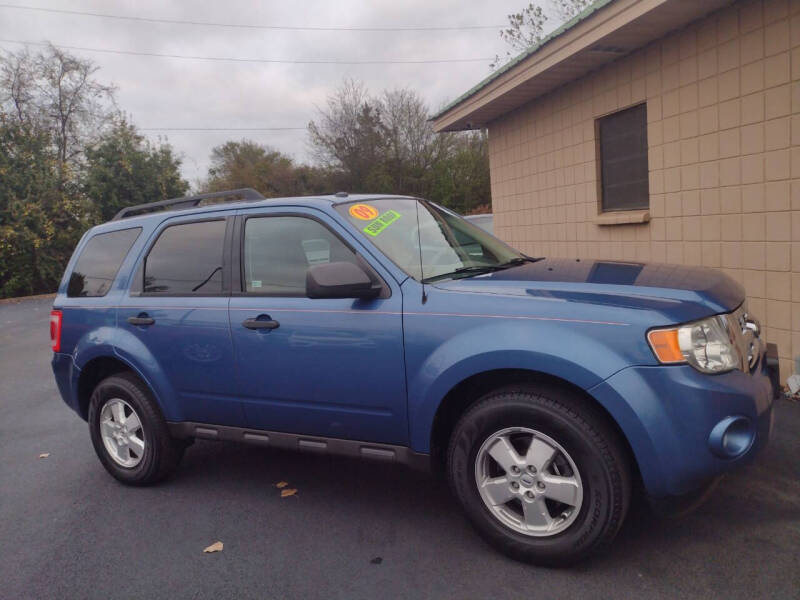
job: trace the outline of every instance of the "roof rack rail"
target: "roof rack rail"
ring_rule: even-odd
[[[112,220],[118,220],[137,215],[156,211],[169,208],[189,208],[198,206],[201,201],[211,199],[235,197],[250,201],[263,200],[266,198],[257,191],[251,188],[241,188],[241,189],[222,191],[170,199],[132,206],[124,208],[115,215]]]

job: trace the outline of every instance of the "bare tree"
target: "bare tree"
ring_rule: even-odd
[[[357,144],[357,136],[359,128],[359,117],[371,101],[367,90],[362,82],[351,79],[345,79],[340,87],[327,98],[327,108],[318,109],[319,117],[318,121],[311,121],[308,126],[310,147],[314,158],[323,165],[336,167],[341,166],[344,158]]]
[[[416,169],[427,169],[444,155],[447,151],[452,139],[452,134],[435,134],[429,120],[429,111],[426,103],[416,91],[406,88],[384,91],[380,99],[381,111],[390,159],[399,164],[404,164]]]
[[[0,106],[21,123],[30,124],[32,116],[31,106],[34,98],[34,91],[35,69],[34,60],[28,52],[26,48],[18,53],[0,57],[0,98]]]
[[[49,44],[46,49],[32,56],[26,48],[18,52],[0,55],[0,108],[19,121],[45,129],[52,135],[57,151],[57,159],[62,170],[68,164],[78,161],[83,149],[98,137],[117,113],[113,86],[101,84],[95,77],[98,68],[92,61],[76,57]]]
[[[386,185],[383,173],[386,139],[381,115],[382,109],[381,103],[370,96],[363,83],[348,78],[327,100],[327,108],[319,110],[319,119],[308,124],[309,142],[313,157],[324,167],[340,170],[348,174],[347,187],[352,190],[378,189]]]
[[[427,170],[445,154],[451,141],[451,134],[437,136],[432,129],[427,105],[419,94],[409,89],[387,90],[374,98],[359,81],[345,80],[342,86],[329,97],[326,109],[320,111],[319,119],[309,124],[309,140],[313,154],[323,166],[347,173],[349,181],[346,185],[351,189],[398,191],[402,190],[406,193],[421,193]]]
[[[554,2],[555,11],[559,19],[562,23],[568,21],[591,5],[596,0],[558,0]]]
[[[414,90],[404,88],[387,90],[373,97],[361,83],[348,79],[329,98],[326,109],[320,110],[319,118],[309,125],[309,141],[314,157],[342,182],[344,189],[363,191],[407,194],[428,197],[445,204],[466,209],[488,202],[488,161],[485,144],[467,143],[467,135],[456,133],[435,134],[429,119],[430,111],[422,96]],[[452,185],[445,180],[458,171],[462,172],[473,168],[482,185]]]
[[[507,51],[504,57],[497,55],[489,67],[496,70],[513,59],[519,54],[528,50],[542,41],[547,30],[548,12],[554,13],[558,22],[562,23],[567,21],[588,7],[594,0],[550,0],[546,2],[530,3],[518,13],[512,13],[507,16],[510,25],[500,31],[500,37],[510,46],[511,50]]]
[[[42,107],[54,129],[54,134],[61,164],[65,164],[79,154],[86,142],[96,138],[101,131],[109,122],[115,111],[112,107],[114,102],[114,88],[100,83],[93,78],[98,67],[88,60],[75,57],[50,45],[45,53],[39,55],[37,63],[40,80],[39,89]]]

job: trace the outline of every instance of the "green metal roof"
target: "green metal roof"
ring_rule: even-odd
[[[586,8],[545,37],[538,43],[529,48],[497,70],[446,106],[430,118],[432,120],[437,119],[469,98],[488,85],[493,81],[535,53],[547,44],[568,31],[614,0],[597,0]]]

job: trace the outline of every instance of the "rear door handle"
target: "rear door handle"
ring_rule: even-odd
[[[255,330],[264,329],[276,329],[280,325],[278,321],[272,320],[247,319],[241,323],[246,328]]]
[[[148,326],[154,324],[155,320],[143,313],[142,315],[134,317],[128,317],[127,322],[132,325],[139,326]]]

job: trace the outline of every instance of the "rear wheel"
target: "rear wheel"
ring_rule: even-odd
[[[93,446],[101,462],[108,472],[121,482],[132,485],[148,485],[164,479],[172,473],[181,459],[185,446],[184,442],[171,438],[166,422],[148,388],[134,374],[124,373],[109,377],[98,384],[90,398],[88,419]]]
[[[485,539],[511,557],[540,564],[563,565],[579,560],[613,539],[625,517],[630,497],[630,476],[626,456],[616,435],[599,412],[571,391],[548,385],[529,385],[506,388],[489,393],[461,417],[451,437],[448,453],[448,474],[451,487],[463,506],[471,522]]]

